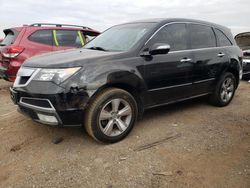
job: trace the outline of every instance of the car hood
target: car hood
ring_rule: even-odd
[[[112,52],[93,50],[81,48],[82,49],[74,49],[54,52],[41,55],[35,56],[25,61],[26,62],[22,65],[26,67],[43,68],[64,68],[82,66],[89,63],[96,63],[114,60],[120,58],[124,55],[124,52]]]

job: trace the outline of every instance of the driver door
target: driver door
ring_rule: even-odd
[[[191,51],[188,51],[189,45],[187,31],[185,23],[175,23],[173,24],[167,25],[160,29],[150,41],[145,46],[144,50],[149,49],[156,43],[162,43],[170,45],[170,50],[167,54],[163,54],[153,55],[149,58],[144,58],[145,79],[148,90],[146,100],[147,106],[155,106],[189,97],[192,93],[192,81],[193,59],[193,55]]]

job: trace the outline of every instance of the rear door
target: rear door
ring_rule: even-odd
[[[216,38],[215,33],[212,27],[206,25],[194,24],[189,23],[188,26],[188,30],[190,41],[190,45],[194,56],[193,79],[193,95],[205,94],[209,92],[213,89],[216,77],[217,77],[224,64],[222,63],[227,63],[229,59],[226,54],[225,49],[218,47],[217,46]]]
[[[149,48],[156,43],[162,43],[170,45],[170,50],[168,54],[154,55],[150,58],[144,58],[145,76],[145,80],[147,85],[148,91],[147,102],[149,106],[159,105],[180,99],[185,98],[191,95],[192,79],[191,75],[193,68],[192,58],[193,60],[192,53],[188,49],[188,42],[186,24],[184,23],[174,23],[176,24],[171,24],[164,27],[159,31],[153,37],[148,43],[144,49]]]

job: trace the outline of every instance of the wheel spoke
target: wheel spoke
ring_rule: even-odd
[[[114,122],[114,120],[110,120],[103,130],[104,133],[109,136],[110,134],[111,136],[113,128]]]
[[[232,81],[229,77],[228,79],[225,80],[225,85],[227,89],[230,85],[231,85]]]
[[[222,89],[225,90],[227,88],[225,83],[222,84]]]
[[[119,107],[120,103],[120,99],[115,99],[111,101],[112,105],[112,111],[114,112],[118,112]]]
[[[131,109],[129,105],[126,105],[125,107],[118,111],[118,115],[121,116],[127,116],[131,114]]]
[[[106,120],[111,118],[112,117],[111,113],[107,111],[104,109],[101,111],[100,118],[100,120]]]
[[[227,89],[227,91],[232,92],[234,88],[235,87],[231,84]]]
[[[228,87],[229,81],[227,78],[225,81],[225,87]]]
[[[228,93],[226,93],[225,98],[227,102],[230,98],[230,94]]]
[[[223,90],[221,93],[221,99],[224,100],[225,98],[224,99],[226,92]]]
[[[115,120],[118,122],[116,124],[118,128],[122,133],[125,129],[126,131],[127,125],[124,123],[126,122],[124,122],[120,119]]]

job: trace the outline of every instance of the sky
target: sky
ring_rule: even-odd
[[[208,21],[220,24],[229,27],[235,35],[241,32],[250,31],[250,10],[250,0],[190,0],[123,0],[90,0],[28,0],[0,0],[0,38],[4,38],[3,29],[7,28],[40,22],[44,23],[57,23],[74,24],[87,26],[97,30],[102,31],[114,25],[126,22],[150,18],[190,18]]]

